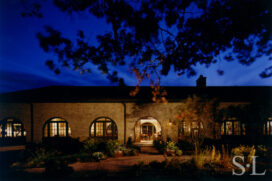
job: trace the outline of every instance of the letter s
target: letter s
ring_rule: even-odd
[[[238,158],[242,159],[243,163],[244,161],[244,156],[234,156],[232,162],[233,162],[233,166],[234,165],[241,169],[241,173],[236,173],[234,168],[233,170],[232,168],[232,175],[236,175],[240,176],[244,174],[245,173],[245,169],[244,166],[237,162],[236,163],[236,158]]]

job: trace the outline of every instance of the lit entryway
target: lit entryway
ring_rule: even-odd
[[[135,126],[135,141],[138,142],[149,144],[152,144],[154,140],[160,137],[161,135],[161,126],[159,122],[155,119],[151,117],[146,117],[138,120]]]

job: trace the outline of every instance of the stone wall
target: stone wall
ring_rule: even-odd
[[[142,118],[149,117],[156,119],[161,126],[162,137],[165,141],[167,137],[169,137],[176,142],[178,133],[178,124],[174,121],[177,114],[176,112],[180,103],[147,103],[143,104],[131,103],[108,103],[103,103],[33,103],[33,134],[34,142],[41,142],[43,135],[43,125],[48,120],[55,117],[61,117],[67,121],[71,129],[71,136],[83,140],[89,138],[89,129],[92,121],[99,117],[109,117],[117,124],[118,134],[118,140],[123,144],[130,136],[134,142],[135,140],[135,126],[138,120]],[[14,117],[20,119],[23,123],[27,134],[26,138],[29,143],[31,140],[31,104],[21,103],[2,103],[0,106],[0,118],[1,120],[7,117]],[[210,125],[204,125],[205,131],[209,137],[213,137],[214,131]],[[245,104],[243,103],[232,102],[230,103],[221,103],[219,107],[226,107],[230,105]],[[125,129],[124,116],[126,116],[126,127]],[[124,109],[126,106],[126,115],[124,115]],[[216,128],[220,131],[220,127]]]

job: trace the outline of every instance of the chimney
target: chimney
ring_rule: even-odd
[[[203,88],[206,87],[206,77],[205,77],[202,75],[200,75],[196,82],[196,86],[199,88]]]

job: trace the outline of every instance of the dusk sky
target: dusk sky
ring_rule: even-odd
[[[92,73],[82,75],[78,72],[66,69],[62,69],[61,74],[57,75],[44,64],[46,60],[54,57],[50,54],[45,53],[40,47],[35,33],[42,32],[44,25],[49,25],[62,32],[64,36],[73,38],[76,36],[78,29],[84,29],[89,40],[95,43],[97,33],[105,32],[109,32],[109,27],[103,19],[99,19],[82,14],[82,15],[75,14],[71,16],[61,12],[49,2],[46,3],[42,10],[44,17],[40,19],[34,17],[26,18],[22,18],[20,14],[23,10],[20,0],[0,0],[0,11],[1,15],[0,26],[0,93],[56,85],[91,86],[114,85],[98,70],[94,68]],[[249,66],[242,65],[234,61],[230,63],[223,60],[207,68],[200,65],[196,67],[197,75],[188,79],[186,76],[179,76],[172,70],[168,76],[162,78],[162,85],[169,86],[194,86],[197,78],[201,74],[207,77],[207,86],[272,86],[272,78],[262,78],[258,75],[271,64],[271,61],[267,61],[266,57],[262,57]],[[118,75],[124,78],[126,84],[130,86],[135,86],[138,81],[132,72],[128,70],[128,66],[118,67]],[[217,72],[218,69],[223,70],[224,74],[221,77]],[[149,85],[146,81],[143,85]]]

